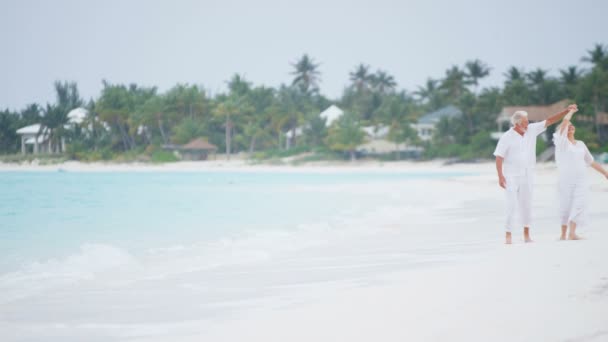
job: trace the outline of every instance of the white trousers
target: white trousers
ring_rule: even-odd
[[[588,186],[585,182],[571,183],[561,181],[559,184],[560,210],[560,215],[561,225],[567,225],[571,222],[575,222],[578,227],[584,225],[586,220],[587,194],[588,190]]]
[[[506,190],[505,192],[507,205],[506,210],[506,221],[505,228],[507,232],[511,232],[514,226],[530,227],[532,220],[532,199],[534,180],[534,170],[526,170],[525,174],[518,176],[514,176],[506,177]]]

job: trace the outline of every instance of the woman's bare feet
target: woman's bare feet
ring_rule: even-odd
[[[532,243],[533,241],[530,236],[529,229],[528,227],[524,227],[524,242],[527,243]]]
[[[508,232],[506,234],[506,240],[505,244],[509,244],[508,245],[512,244],[512,239],[511,234],[512,233]]]
[[[560,240],[566,240],[567,238],[567,225],[562,225],[561,228],[561,233]]]
[[[576,234],[570,234],[568,238],[570,240],[580,240],[584,239],[583,237],[579,236]]]

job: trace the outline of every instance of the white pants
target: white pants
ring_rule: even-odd
[[[511,232],[512,228],[516,226],[530,227],[532,220],[532,199],[534,179],[534,170],[527,170],[522,176],[514,176],[506,177],[506,190],[505,192],[507,205],[506,212],[506,221],[505,228],[507,232]]]
[[[585,224],[586,219],[586,215],[588,185],[584,182],[575,183],[561,182],[559,184],[560,210],[560,215],[561,225],[567,225],[571,222],[575,222],[578,227]]]

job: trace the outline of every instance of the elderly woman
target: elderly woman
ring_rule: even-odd
[[[559,186],[560,208],[561,230],[561,240],[569,239],[574,241],[582,238],[576,234],[576,228],[585,224],[585,217],[587,206],[586,199],[587,201],[588,186],[586,174],[586,169],[589,165],[607,178],[608,178],[608,173],[599,163],[595,162],[587,147],[583,141],[575,140],[574,136],[576,129],[570,120],[575,111],[574,109],[566,115],[553,136],[556,149],[555,155],[559,173]]]

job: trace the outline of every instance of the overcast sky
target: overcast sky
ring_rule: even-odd
[[[257,85],[277,86],[291,81],[291,64],[306,52],[319,63],[322,75],[321,92],[331,98],[338,98],[348,81],[348,73],[359,63],[369,64],[372,68],[385,70],[394,76],[400,88],[413,91],[429,77],[440,78],[451,64],[463,65],[467,60],[479,58],[493,68],[484,85],[501,85],[507,68],[514,65],[530,69],[541,66],[554,74],[568,65],[584,65],[579,59],[596,43],[608,44],[608,1],[571,0],[449,1],[413,0],[329,1],[248,0],[96,1],[24,1],[0,0],[0,108],[20,109],[28,103],[45,103],[54,100],[52,83],[56,80],[77,81],[82,96],[86,99],[99,96],[102,78],[114,83],[136,83],[146,86],[157,86],[163,92],[177,83],[198,84],[215,93],[225,90],[225,81],[238,72]]]

